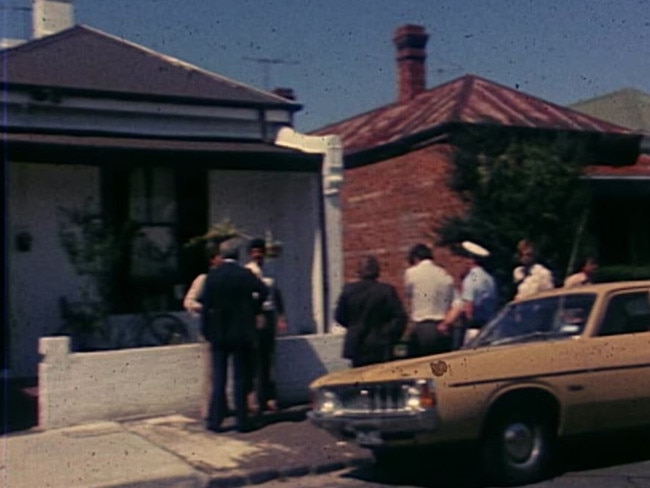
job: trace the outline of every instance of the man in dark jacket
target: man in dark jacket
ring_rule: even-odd
[[[238,241],[231,239],[220,244],[220,251],[223,261],[219,266],[210,270],[207,276],[202,296],[202,333],[211,346],[212,356],[212,374],[213,386],[206,427],[210,430],[219,432],[225,415],[228,358],[232,356],[234,370],[233,374],[237,429],[241,432],[252,430],[252,426],[249,420],[246,396],[250,384],[256,337],[256,316],[261,310],[261,304],[266,298],[268,291],[265,285],[253,273],[237,263],[239,248]]]
[[[335,320],[347,329],[344,345],[343,357],[351,360],[353,368],[386,361],[392,358],[392,349],[404,332],[407,318],[402,304],[394,287],[377,281],[380,274],[379,261],[373,256],[366,256],[361,261],[358,268],[359,281],[345,285],[339,298],[335,313]]]

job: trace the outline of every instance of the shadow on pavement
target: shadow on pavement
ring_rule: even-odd
[[[606,468],[621,465],[646,461],[650,461],[650,427],[645,429],[596,435],[591,435],[573,439],[564,442],[560,455],[562,462],[562,472],[575,472]]]
[[[309,407],[307,406],[298,406],[284,409],[273,412],[266,412],[256,417],[256,423],[259,429],[269,425],[282,422],[301,422],[305,420]]]
[[[475,453],[468,447],[445,448],[444,453],[437,449],[423,449],[419,451],[409,451],[389,466],[371,463],[359,467],[349,472],[344,476],[368,482],[399,486],[406,485],[427,488],[479,488],[491,486],[482,479]],[[558,471],[549,474],[549,479],[567,474],[607,468],[646,461],[650,461],[650,428],[629,432],[620,432],[604,435],[591,435],[562,441],[558,456]]]
[[[433,449],[410,450],[392,461],[389,466],[378,463],[370,463],[359,467],[349,472],[344,476],[367,482],[399,486],[407,485],[428,488],[479,488],[484,486],[474,458],[474,451],[466,447],[447,447],[443,450]]]

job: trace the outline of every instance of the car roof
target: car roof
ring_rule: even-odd
[[[641,288],[648,288],[650,291],[650,280],[636,280],[634,281],[623,281],[600,283],[586,285],[568,288],[561,287],[539,293],[512,301],[517,303],[541,298],[566,295],[571,294],[581,294],[592,293],[600,295],[609,293],[615,291],[620,291],[628,289]]]

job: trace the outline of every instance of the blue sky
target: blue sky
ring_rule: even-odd
[[[394,50],[391,38],[396,28],[406,23],[422,24],[429,34],[427,69],[427,86],[432,87],[467,73],[475,74],[559,104],[567,104],[630,86],[650,93],[650,0],[291,0],[75,0],[75,21],[104,31],[256,87],[265,88],[267,68],[269,87],[284,86],[293,88],[304,108],[296,117],[296,127],[301,130],[310,130],[366,111],[394,101],[396,92]],[[286,62],[268,66],[250,59],[278,59]],[[4,5],[17,4],[22,0],[0,0]]]

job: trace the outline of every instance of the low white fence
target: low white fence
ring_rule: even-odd
[[[202,343],[96,352],[70,353],[69,337],[45,337],[40,339],[39,348],[42,359],[39,365],[39,427],[54,428],[95,421],[158,415],[200,408],[205,403],[206,359],[207,345]],[[308,385],[314,379],[328,372],[347,368],[349,363],[341,358],[343,336],[336,334],[278,337],[276,353],[276,377],[279,402],[286,404],[296,404],[308,401]]]

